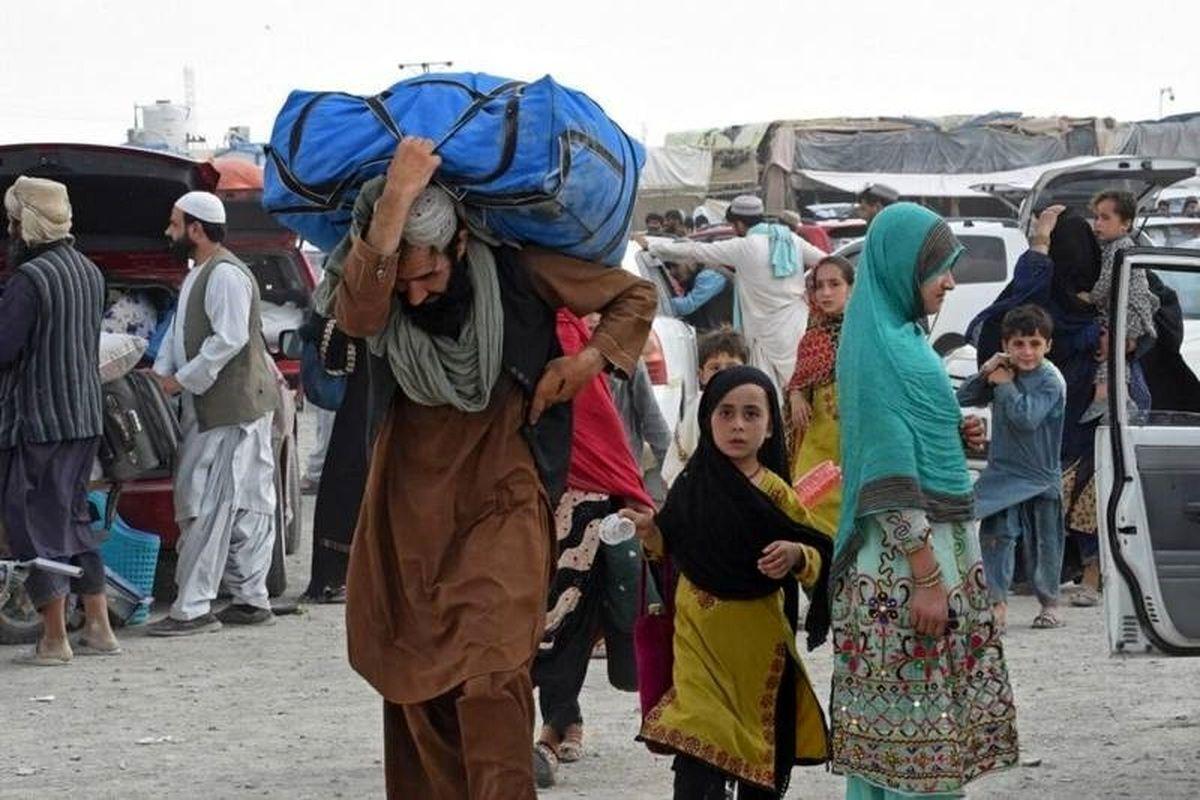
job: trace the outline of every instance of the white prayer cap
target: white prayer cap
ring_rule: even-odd
[[[403,232],[403,239],[412,245],[433,247],[438,250],[444,250],[452,240],[458,227],[458,217],[453,199],[446,191],[436,186],[427,186],[412,204]]]
[[[214,224],[226,224],[225,208],[221,200],[214,194],[202,191],[190,191],[175,202],[175,206],[185,213],[201,221]]]
[[[764,215],[764,208],[763,201],[759,198],[753,195],[741,195],[734,198],[728,210],[728,214],[743,217],[755,217]]]

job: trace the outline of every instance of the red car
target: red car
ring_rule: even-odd
[[[316,278],[293,233],[277,225],[261,208],[257,189],[219,190],[221,174],[216,166],[171,154],[125,147],[71,144],[24,144],[0,146],[0,194],[21,174],[49,178],[66,184],[73,210],[73,231],[77,246],[101,268],[109,291],[138,290],[141,297],[150,298],[165,320],[187,272],[187,266],[170,258],[164,233],[174,201],[189,190],[216,191],[225,197],[228,219],[226,244],[256,274],[265,309],[282,309],[268,325],[264,309],[264,331],[280,372],[280,395],[275,424],[277,542],[268,587],[274,597],[287,587],[283,556],[297,548],[302,527],[295,412],[299,365],[278,354],[278,331],[296,325],[310,301]],[[172,550],[179,534],[174,518],[171,475],[165,474],[125,484],[117,511],[133,528],[159,534],[164,552]],[[160,565],[159,577],[173,588],[172,571]],[[0,240],[0,274],[4,269],[4,243]]]

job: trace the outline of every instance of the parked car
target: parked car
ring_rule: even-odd
[[[173,203],[188,190],[216,190],[220,174],[212,165],[169,154],[126,147],[68,144],[22,144],[0,146],[0,193],[22,174],[58,180],[67,186],[73,210],[73,231],[77,246],[102,269],[109,292],[136,289],[151,299],[164,320],[171,311],[188,268],[170,257],[164,232]],[[264,304],[294,303],[300,309],[307,308],[315,282],[314,273],[299,249],[296,238],[262,214],[255,192],[227,196],[227,246],[248,264],[258,281]],[[273,438],[276,462],[277,526],[276,553],[268,583],[272,595],[281,594],[287,585],[283,554],[297,549],[302,528],[294,394],[283,381],[295,382],[299,366],[271,348],[282,380]],[[160,535],[164,553],[172,551],[179,534],[174,518],[171,475],[161,474],[125,484],[117,510],[132,527]],[[160,577],[171,578],[170,570],[159,569]],[[0,245],[0,268],[5,249]]]
[[[1156,199],[1163,189],[1185,180],[1197,177],[1197,162],[1193,160],[1135,156],[1111,156],[1083,164],[1046,170],[1020,203],[1018,218],[1021,231],[1029,235],[1037,213],[1052,205],[1061,204],[1085,216],[1090,217],[1090,201],[1098,192],[1106,190],[1126,191],[1137,197],[1139,209],[1154,209]],[[997,197],[1004,187],[996,187]]]
[[[1097,513],[1107,638],[1111,654],[1157,652],[1169,655],[1200,655],[1200,542],[1200,414],[1165,409],[1131,415],[1126,409],[1125,348],[1112,348],[1109,357],[1111,384],[1109,424],[1099,426],[1096,436]],[[1124,341],[1128,308],[1124,302],[1132,269],[1151,269],[1176,290],[1191,288],[1189,295],[1179,292],[1187,317],[1195,325],[1200,281],[1200,250],[1138,248],[1130,251],[1118,266],[1114,283],[1117,293],[1113,340]]]
[[[1151,245],[1158,247],[1187,247],[1189,242],[1200,237],[1200,217],[1149,216],[1141,220],[1138,226],[1140,230],[1146,237]]]
[[[622,262],[622,268],[653,283],[658,293],[658,308],[643,354],[658,405],[672,433],[689,401],[698,394],[698,372],[695,330],[690,325],[675,317],[669,301],[672,296],[671,283],[664,264],[635,243],[630,242]]]

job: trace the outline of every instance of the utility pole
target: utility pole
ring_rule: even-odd
[[[1164,114],[1164,98],[1174,103],[1175,99],[1172,87],[1167,86],[1159,89],[1159,111],[1158,118],[1161,119]]]
[[[401,71],[418,67],[422,70],[422,74],[428,74],[432,67],[445,68],[449,68],[453,66],[453,61],[444,61],[440,62],[408,62],[399,64],[398,67]]]

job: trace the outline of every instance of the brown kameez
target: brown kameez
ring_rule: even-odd
[[[350,664],[384,696],[389,796],[444,798],[473,797],[534,798],[529,742],[534,722],[529,667],[540,639],[554,551],[552,515],[529,447],[520,431],[529,400],[514,381],[502,376],[485,411],[468,415],[449,406],[424,407],[398,393],[376,439],[348,568],[346,618]],[[577,314],[604,312],[592,342],[613,368],[631,375],[652,321],[656,302],[654,286],[620,269],[609,268],[529,248],[518,258],[529,270],[538,294],[552,307],[566,306]],[[366,337],[382,330],[391,312],[397,262],[355,239],[336,297],[337,323],[348,335]]]

